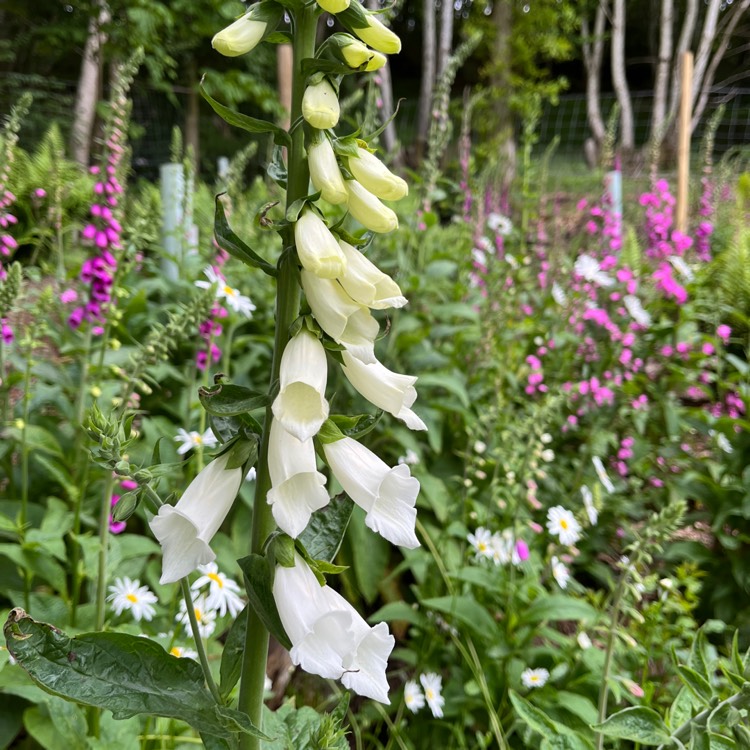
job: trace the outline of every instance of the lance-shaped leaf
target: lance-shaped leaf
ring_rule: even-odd
[[[8,650],[35,683],[48,692],[85,705],[111,710],[115,719],[126,719],[139,713],[183,720],[200,732],[229,739],[239,731],[265,738],[244,713],[217,705],[204,685],[204,678],[200,666],[192,660],[173,657],[158,644],[145,638],[115,632],[98,632],[85,634],[72,638],[50,625],[36,622],[19,608],[11,611],[4,630]]]
[[[352,514],[354,504],[347,496],[341,495],[332,500],[327,507],[313,514],[306,528],[299,537],[300,541],[311,559],[321,561],[332,562],[340,547]]]
[[[204,387],[199,390],[199,398],[203,406],[209,414],[222,417],[237,416],[266,406],[268,402],[268,394],[261,394],[246,387],[233,384],[222,383],[215,386]]]
[[[669,733],[661,717],[652,709],[642,706],[634,706],[622,710],[608,717],[603,723],[592,725],[592,729],[608,737],[630,740],[645,745],[659,745],[669,742]]]
[[[202,95],[218,115],[228,123],[252,133],[273,133],[275,143],[285,146],[291,146],[291,138],[286,130],[271,122],[250,117],[237,112],[221,104],[212,98],[201,83],[200,89]]]
[[[216,198],[214,226],[214,233],[217,244],[229,254],[241,260],[248,265],[261,269],[268,275],[277,276],[277,269],[256,253],[234,233],[227,220],[223,205],[220,199],[222,194],[218,194]]]

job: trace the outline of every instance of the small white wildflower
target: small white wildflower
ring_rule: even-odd
[[[634,295],[627,295],[623,298],[623,302],[629,314],[635,323],[645,328],[650,327],[652,320],[651,315],[646,311],[638,297]]]
[[[481,455],[486,451],[487,445],[483,441],[477,440],[474,444],[473,448],[476,453]]]
[[[414,713],[415,713],[425,706],[425,698],[418,684],[414,681],[409,681],[405,682],[404,691],[404,701],[407,708]]]
[[[570,573],[566,565],[555,556],[551,557],[551,566],[552,574],[560,588],[563,589],[567,588],[570,577]]]
[[[691,281],[694,277],[693,271],[684,260],[684,259],[678,256],[670,256],[668,260],[675,270],[687,281]]]
[[[138,579],[132,580],[127,577],[119,578],[118,576],[108,590],[112,593],[106,599],[111,602],[114,613],[119,615],[125,610],[129,610],[136,621],[144,620],[149,621],[155,616],[156,611],[153,606],[158,600],[155,594],[145,585],[141,586]]]
[[[728,439],[725,434],[721,433],[717,433],[716,438],[716,442],[718,447],[724,452],[728,454],[733,453],[733,447]]]
[[[516,270],[520,267],[517,259],[511,253],[505,253],[505,259],[508,264],[512,269]]]
[[[398,464],[416,465],[420,463],[420,459],[418,455],[415,451],[411,449],[407,449],[406,454],[398,458]]]
[[[485,251],[476,247],[471,250],[472,259],[476,262],[483,266],[487,266],[487,255]]]
[[[475,559],[485,558],[489,559],[493,557],[492,540],[492,533],[487,529],[480,526],[474,532],[467,535],[467,540],[475,551]]]
[[[198,654],[195,650],[180,646],[174,646],[170,648],[169,653],[173,656],[180,658],[188,658],[198,660]]]
[[[424,690],[425,699],[434,717],[438,718],[442,718],[443,714],[444,699],[441,694],[442,690],[442,677],[435,673],[426,673],[419,676],[420,681]]]
[[[551,292],[553,299],[558,305],[563,306],[567,303],[567,296],[565,292],[558,282],[554,282],[551,289]]]
[[[593,495],[590,489],[587,485],[582,485],[580,489],[583,501],[584,507],[591,525],[596,525],[598,521],[598,511],[594,504]]]
[[[205,596],[200,596],[194,600],[193,605],[194,611],[198,625],[199,634],[201,638],[207,638],[214,632],[216,625],[216,611],[207,607]],[[175,618],[184,628],[186,632],[191,633],[190,621],[184,599],[180,599],[180,611]]]
[[[212,562],[205,565],[198,566],[198,570],[203,574],[190,586],[194,591],[198,591],[205,586],[209,585],[209,591],[205,601],[206,607],[217,611],[219,616],[224,616],[228,611],[231,617],[235,617],[244,608],[244,601],[239,597],[240,588],[238,584],[219,571],[216,563]]]
[[[239,312],[249,318],[252,317],[252,312],[256,310],[256,306],[252,302],[249,297],[243,295],[236,289],[227,284],[226,280],[221,273],[217,272],[213,267],[209,266],[204,269],[204,275],[207,277],[208,281],[199,280],[195,282],[195,286],[206,289],[216,286],[216,298],[225,301],[234,311]]]
[[[581,254],[576,260],[574,266],[574,273],[587,281],[592,282],[599,286],[603,286],[608,287],[614,285],[614,280],[605,273],[601,271],[599,262],[591,256],[586,254]]]
[[[586,632],[582,631],[577,635],[577,642],[579,646],[582,650],[586,650],[592,647],[592,642],[590,638]]]
[[[178,428],[178,434],[174,437],[174,441],[180,443],[176,453],[183,455],[194,448],[200,447],[211,448],[216,446],[218,442],[211,429],[208,429],[202,434],[196,431],[189,432],[182,428]]]
[[[580,539],[581,526],[575,518],[572,512],[559,505],[550,508],[547,514],[547,527],[550,534],[558,536],[561,544],[568,545],[573,545]]]
[[[615,488],[605,469],[601,457],[595,456],[591,459],[600,482],[606,491],[614,494]]]
[[[553,461],[555,458],[555,454],[553,450],[548,448],[542,451],[540,456],[542,460],[548,463]]]
[[[521,677],[522,684],[528,689],[542,687],[547,681],[549,677],[549,671],[543,668],[534,669],[528,668],[522,672]]]
[[[508,236],[513,230],[513,225],[511,220],[507,217],[499,213],[493,212],[487,216],[487,226],[493,231],[502,236]]]
[[[552,437],[549,433],[543,433],[540,437],[541,442],[545,445],[547,445],[552,442],[553,438]]]

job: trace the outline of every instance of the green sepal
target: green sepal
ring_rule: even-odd
[[[362,235],[358,236],[353,235],[340,228],[344,220],[343,218],[338,224],[331,228],[331,231],[342,240],[355,247],[361,250],[365,249],[372,243],[375,233],[366,230]]]
[[[229,456],[225,470],[229,470],[253,465],[257,462],[258,453],[259,439],[258,435],[252,434],[247,437],[238,437],[230,448],[225,453]]]
[[[354,416],[342,415],[331,415],[328,420],[333,422],[343,435],[343,436],[358,440],[365,436],[373,430],[384,414],[383,410],[378,410],[375,415],[366,414],[362,414]]]
[[[218,416],[235,416],[267,406],[269,399],[268,394],[256,392],[246,387],[228,383],[222,383],[212,386],[204,386],[199,389],[198,393],[201,404],[208,413]]]
[[[335,575],[340,574],[349,569],[349,566],[336,565],[325,561],[316,559],[314,562],[319,572],[325,575]]]
[[[332,145],[335,153],[340,156],[351,157],[358,157],[359,139],[351,135],[349,135],[334,140]]]
[[[293,223],[297,221],[299,216],[307,203],[313,203],[321,197],[321,191],[316,192],[296,200],[289,206],[286,212],[285,217],[288,222]]]
[[[216,198],[214,228],[214,236],[219,247],[248,265],[261,269],[268,275],[277,277],[277,269],[256,253],[235,234],[228,223],[223,206],[220,200],[222,194],[218,194]]]
[[[215,112],[225,120],[228,124],[233,125],[251,133],[272,133],[276,144],[291,147],[291,138],[289,133],[274,123],[254,118],[244,115],[229,108],[213,99],[207,92],[201,81],[200,90],[202,95],[210,105]]]
[[[334,422],[329,418],[324,422],[316,436],[319,442],[324,445],[330,444],[338,441],[344,438],[345,436]]]
[[[359,72],[366,67],[366,63],[358,69],[349,67],[347,64],[338,61],[319,57],[313,58],[306,58],[302,60],[301,65],[303,74],[310,77],[309,83],[318,82],[314,79],[334,75],[345,75]]]
[[[112,509],[112,517],[113,521],[118,522],[126,521],[136,510],[140,500],[139,493],[137,490],[127,492],[119,497]]]
[[[267,557],[254,553],[246,557],[239,559],[238,563],[243,572],[250,605],[267,630],[288,650],[293,646],[282,625],[272,592],[272,573]]]
[[[293,539],[285,533],[280,531],[275,531],[269,538],[266,543],[266,553],[273,562],[284,567],[291,568],[295,566],[295,544]]]
[[[285,31],[278,31],[278,30],[264,37],[263,41],[273,44],[291,44],[293,40],[292,33]]]
[[[263,205],[256,214],[253,220],[254,227],[264,230],[278,230],[287,223],[285,222],[278,222],[268,217],[268,213],[279,204],[279,201],[272,201]]]
[[[370,27],[367,21],[367,13],[361,5],[357,2],[352,2],[348,8],[336,14],[336,18],[347,28],[355,33],[353,29],[365,29]]]
[[[253,433],[262,434],[262,426],[255,418],[250,415],[245,413],[237,416],[221,416],[209,414],[209,424],[214,434],[222,444],[228,443],[241,434]]]
[[[289,339],[293,338],[301,332],[303,328],[308,332],[320,339],[323,335],[322,331],[313,316],[309,314],[305,314],[297,317],[290,327],[289,330]]]

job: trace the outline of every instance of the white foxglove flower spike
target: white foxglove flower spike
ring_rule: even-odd
[[[320,278],[304,269],[301,272],[302,286],[309,305],[315,318],[322,329],[336,342],[345,346],[356,356],[367,362],[376,362],[374,351],[374,341],[379,331],[378,323],[366,307],[352,300],[337,281]]]
[[[389,276],[381,271],[361,252],[344,241],[339,239],[339,244],[347,260],[346,270],[339,280],[343,288],[354,301],[373,309],[400,308],[407,304],[407,299],[403,296],[397,283]]]
[[[420,486],[419,481],[411,475],[409,467],[403,463],[391,468],[370,450],[351,438],[343,437],[335,442],[324,443],[323,448],[326,459],[336,478],[350,498],[366,512],[365,524],[391,543],[411,549],[418,547],[419,543],[415,534],[416,512],[415,505]]]
[[[348,208],[351,215],[366,228],[376,233],[388,233],[398,228],[398,219],[394,211],[383,204],[378,198],[366,189],[356,180],[347,180],[346,185],[349,196],[348,201]]]
[[[317,433],[324,421],[328,418],[329,406],[325,396],[325,391],[327,380],[327,361],[324,347],[316,336],[303,329],[287,343],[282,356],[280,367],[280,390],[272,406],[274,416],[285,429],[301,441],[311,438]]]
[[[330,679],[340,679],[344,686],[359,694],[389,705],[387,680],[385,673],[388,658],[396,642],[384,622],[370,627],[354,608],[341,596],[327,585],[321,587],[312,571],[299,555],[295,553],[295,564],[292,568],[277,566],[273,586],[273,595],[282,624],[292,643],[290,654],[292,662],[306,671]]]
[[[162,547],[163,553],[161,584],[173,583],[189,574],[199,566],[212,562],[216,557],[209,544],[229,512],[243,480],[244,473],[242,467],[226,469],[230,454],[224,454],[211,462],[195,477],[175,506],[163,505],[148,524]]]
[[[272,486],[267,495],[267,501],[271,508],[274,519],[279,527],[291,537],[296,538],[306,527],[313,512],[327,505],[329,501],[329,495],[325,488],[326,478],[323,474],[317,471],[315,451],[312,439],[301,441],[288,432],[275,418],[271,424],[269,439],[268,458],[269,471]]]
[[[361,361],[348,346],[342,353],[344,364],[343,371],[349,381],[358,392],[371,403],[405,422],[408,428],[414,430],[426,430],[427,426],[410,407],[416,402],[417,394],[414,385],[417,380],[415,376],[400,374],[389,370],[377,360],[373,363]]]
[[[348,194],[343,177],[339,168],[335,153],[331,144],[327,137],[324,135],[309,145],[307,150],[309,171],[311,180],[316,190],[320,191],[323,199],[332,204],[339,204],[347,202]]]
[[[365,149],[358,147],[358,156],[349,158],[348,163],[350,171],[362,186],[379,198],[385,200],[398,200],[408,195],[408,185],[406,181],[394,174],[374,155]]]
[[[313,210],[305,210],[299,217],[294,227],[295,243],[299,260],[303,267],[320,278],[333,279],[339,277],[346,271],[346,259],[335,237],[320,217]]]

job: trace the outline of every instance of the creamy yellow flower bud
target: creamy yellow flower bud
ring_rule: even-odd
[[[294,231],[296,248],[301,265],[313,274],[321,278],[333,279],[342,275],[346,268],[346,259],[336,239],[322,220],[314,211],[305,210],[295,224]]]
[[[321,192],[322,198],[332,204],[338,204],[345,203],[348,199],[348,195],[344,181],[339,168],[333,148],[327,137],[323,136],[316,142],[309,146],[307,151],[310,176],[315,189]]]
[[[401,48],[401,40],[396,34],[379,21],[375,15],[369,13],[365,15],[367,26],[363,28],[356,27],[353,29],[359,38],[374,49],[385,54],[396,54],[400,52]]]
[[[305,120],[313,127],[324,130],[334,127],[338,122],[340,114],[339,100],[331,84],[324,78],[320,83],[308,86],[304,93],[302,103],[302,113]]]
[[[324,10],[334,14],[346,10],[350,5],[350,0],[317,0],[318,5]]]
[[[379,198],[386,200],[399,200],[408,194],[408,185],[405,180],[389,171],[381,161],[366,149],[358,147],[358,157],[349,157],[349,169],[357,180],[369,191]]]
[[[260,43],[265,36],[276,28],[281,16],[281,8],[275,2],[265,1],[256,4],[243,16],[213,37],[212,45],[220,54],[230,57],[238,56],[249,52]]]
[[[341,47],[341,53],[347,65],[353,68],[358,68],[364,64],[370,62],[375,52],[369,49],[365,44],[358,40],[351,38],[351,42]]]
[[[372,51],[372,56],[370,60],[365,69],[365,71],[370,72],[378,70],[383,67],[387,63],[387,59],[384,55],[376,51]]]
[[[350,180],[345,183],[349,194],[348,208],[353,217],[369,230],[380,233],[388,233],[398,228],[398,218],[392,210],[380,202],[380,200],[355,180]]]

